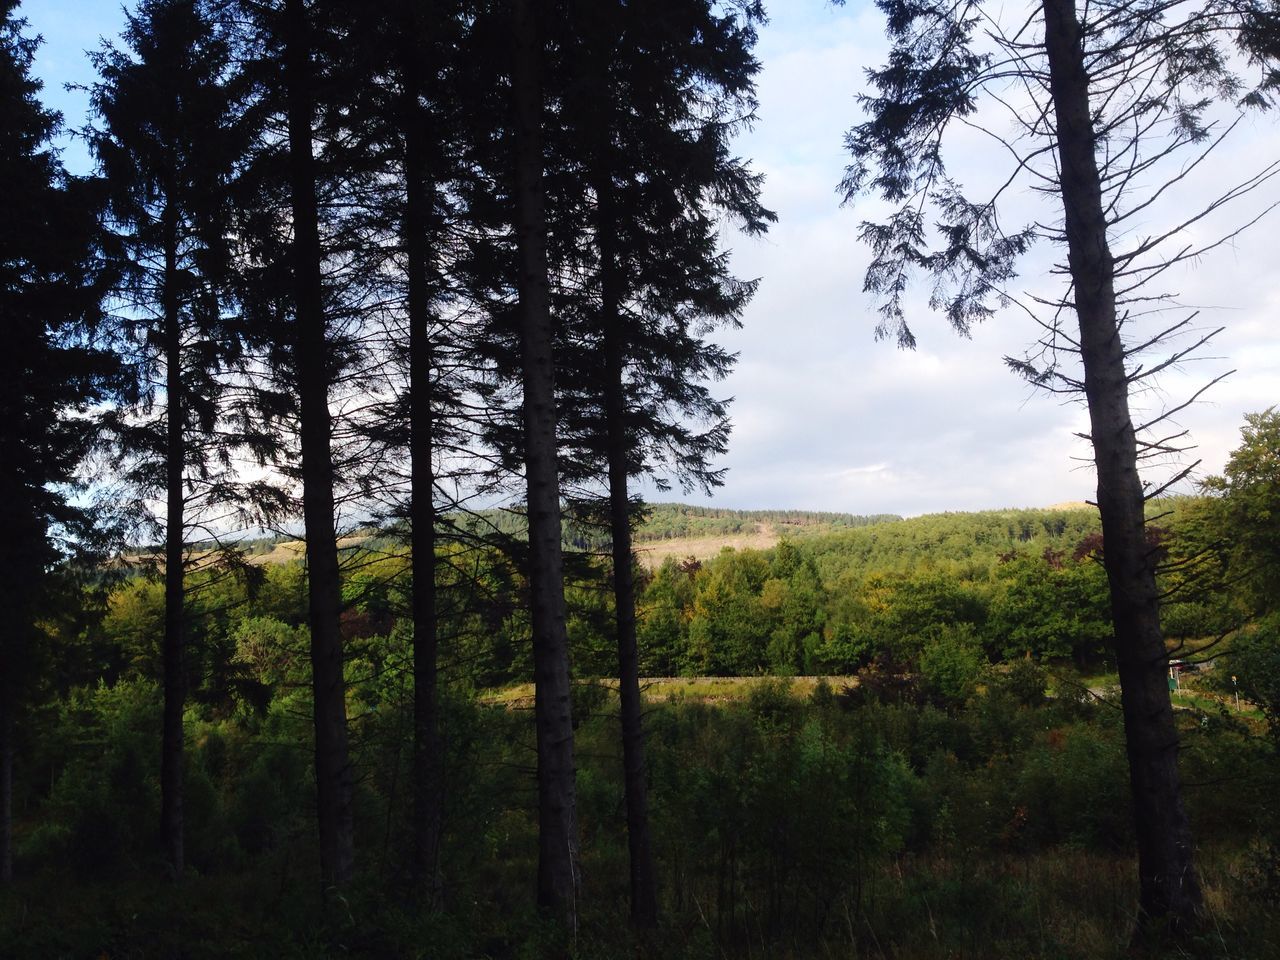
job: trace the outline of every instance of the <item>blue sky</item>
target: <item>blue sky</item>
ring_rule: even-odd
[[[720,338],[741,356],[722,393],[735,398],[728,480],[713,502],[730,507],[780,507],[905,514],[1048,504],[1093,498],[1088,446],[1075,435],[1088,427],[1082,408],[1030,390],[1006,370],[1001,357],[1021,354],[1037,333],[1024,316],[999,315],[962,340],[918,302],[911,319],[921,345],[912,353],[873,339],[874,305],[860,290],[868,256],[856,239],[858,223],[875,212],[874,204],[842,209],[835,191],[845,164],[842,134],[859,117],[855,98],[866,66],[881,63],[885,52],[880,16],[870,3],[833,7],[821,0],[774,0],[760,40],[759,121],[738,146],[767,176],[764,200],[780,216],[777,227],[760,241],[729,237],[738,274],[762,279],[760,288],[741,329]],[[1169,279],[1187,312],[1199,308],[1198,325],[1227,327],[1203,361],[1170,371],[1155,393],[1135,398],[1139,410],[1185,398],[1212,375],[1236,371],[1177,420],[1197,441],[1202,474],[1220,471],[1245,414],[1280,402],[1280,289],[1275,282],[1274,220]],[[37,56],[37,73],[46,81],[45,101],[63,112],[70,128],[84,123],[85,97],[62,87],[94,79],[83,52],[118,32],[125,18],[116,0],[26,0],[19,12],[46,41]],[[1258,157],[1280,157],[1280,124],[1266,116],[1246,123],[1232,150],[1224,152],[1179,202],[1191,204],[1214,189],[1223,170],[1251,169]],[[982,178],[991,156],[980,141],[960,139],[952,169]],[[1047,251],[1026,261],[1021,281],[1025,288],[1042,289],[1051,262]],[[85,154],[74,142],[63,153],[70,168],[84,170]],[[1161,466],[1149,478],[1161,483],[1169,468]]]

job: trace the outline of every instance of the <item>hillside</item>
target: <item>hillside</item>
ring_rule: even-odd
[[[635,532],[636,554],[646,566],[657,567],[668,557],[704,560],[716,555],[724,549],[770,549],[784,537],[791,539],[837,533],[902,520],[896,515],[858,515],[842,513],[787,510],[731,510],[671,503],[652,504],[645,520]]]
[[[783,538],[794,539],[828,535],[902,520],[897,514],[857,515],[848,513],[792,510],[738,510],[673,503],[646,504],[645,515],[634,534],[636,552],[643,564],[658,567],[667,557],[709,559],[725,549],[769,549]],[[496,533],[518,537],[524,535],[524,517],[514,510],[492,509],[477,512],[467,518],[453,517],[452,522],[481,536]],[[607,552],[611,543],[607,531],[580,516],[566,515],[563,543],[566,550],[585,552]],[[267,560],[289,560],[287,552],[278,549],[267,553]]]
[[[764,550],[774,547],[781,540],[804,541],[814,555],[841,554],[847,563],[850,554],[860,555],[863,562],[885,563],[885,556],[899,555],[904,559],[926,555],[935,561],[1026,546],[1033,541],[1056,549],[1069,548],[1098,526],[1096,512],[1086,504],[1062,504],[1047,508],[943,513],[905,519],[893,514],[860,515],[835,512],[788,510],[738,510],[673,503],[647,504],[646,515],[634,534],[636,553],[644,565],[657,568],[667,558],[707,560],[727,548]],[[524,518],[512,510],[490,509],[452,522],[480,536],[495,533],[518,537],[523,534]],[[303,542],[285,535],[242,541],[252,563],[286,563],[302,557]],[[604,529],[568,517],[565,525],[564,546],[568,551],[607,552],[610,542]],[[397,540],[394,534],[359,531],[342,539],[344,549],[364,545],[388,548]]]
[[[790,510],[736,510],[671,503],[648,504],[646,517],[636,534],[636,541],[658,541],[672,539],[758,534],[765,530],[777,536],[785,533],[789,536],[831,532],[900,520],[899,516],[890,514],[858,515],[845,513]]]

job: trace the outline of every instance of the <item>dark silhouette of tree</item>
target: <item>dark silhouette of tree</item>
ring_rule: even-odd
[[[296,338],[293,346],[298,403],[303,507],[306,532],[318,815],[323,881],[340,888],[350,881],[354,864],[352,773],[348,752],[342,634],[340,630],[341,592],[336,537],[329,395],[331,376],[322,273],[322,254],[317,213],[317,175],[312,151],[315,117],[314,43],[309,8],[305,0],[286,0],[278,34],[283,47],[282,79],[285,84],[290,198],[293,217],[292,258]]]
[[[554,332],[551,313],[546,200],[543,151],[545,30],[551,11],[525,0],[511,0],[511,92],[513,113],[511,152],[514,170],[512,215],[517,252],[517,326],[521,352],[521,380],[523,388],[523,438],[529,533],[530,611],[533,635],[538,772],[539,848],[537,890],[538,905],[576,925],[579,878],[574,752],[565,610],[555,387]]]
[[[608,491],[607,524],[610,531],[633,921],[644,928],[657,923],[657,892],[649,833],[637,643],[632,528],[638,515],[628,487],[632,476],[673,472],[684,486],[708,490],[721,480],[709,460],[725,449],[728,427],[724,404],[711,396],[706,381],[723,378],[733,358],[703,339],[702,332],[718,324],[734,324],[755,287],[728,274],[716,227],[720,215],[739,221],[751,233],[761,232],[772,217],[758,202],[759,178],[729,152],[729,137],[753,117],[753,23],[764,16],[757,4],[731,16],[719,16],[709,3],[666,3],[660,16],[617,3],[575,4],[578,76],[565,99],[580,155],[587,158],[583,175],[594,198],[592,286],[582,310],[583,333],[575,339],[588,347],[566,363],[581,367],[569,377],[570,407],[580,410],[583,455],[600,463]]]
[[[233,507],[234,479],[230,476],[232,437],[224,427],[221,402],[227,382],[219,375],[238,358],[238,340],[224,319],[224,294],[229,266],[230,181],[246,146],[239,133],[229,45],[216,29],[206,0],[147,0],[128,18],[124,51],[108,46],[94,58],[101,80],[93,89],[93,107],[101,127],[89,135],[106,188],[108,226],[117,236],[124,284],[119,296],[120,321],[126,328],[144,405],[115,417],[127,465],[124,478],[143,501],[163,498],[165,619],[162,648],[164,702],[161,765],[161,832],[165,856],[174,877],[184,868],[182,781],[184,746],[183,719],[187,681],[185,578],[192,561],[186,543],[211,512]],[[206,550],[198,563],[209,567],[216,555]],[[159,395],[162,413],[153,413]]]
[[[98,324],[105,277],[99,272],[101,239],[94,216],[96,201],[92,185],[67,177],[50,142],[59,129],[60,116],[44,109],[38,99],[40,84],[30,75],[37,40],[24,34],[26,23],[16,17],[16,1],[0,1],[0,173],[10,193],[5,205],[5,228],[0,233],[0,316],[4,324],[5,348],[0,354],[0,492],[0,604],[5,612],[5,628],[0,633],[0,883],[13,878],[12,793],[20,710],[27,698],[27,682],[38,663],[41,640],[38,618],[52,600],[50,587],[68,555],[92,543],[91,518],[75,482],[78,468],[96,440],[98,424],[89,411],[121,387],[113,357],[96,345],[92,335]]]
[[[1017,300],[1009,288],[1018,258],[1039,238],[1067,253],[1058,269],[1069,289],[1059,297],[1031,294],[1021,304],[1045,329],[1038,355],[1008,363],[1038,386],[1083,398],[1088,408],[1123,703],[1139,858],[1141,936],[1193,928],[1203,906],[1177,771],[1178,742],[1166,681],[1167,660],[1155,576],[1158,557],[1145,536],[1144,503],[1191,470],[1186,466],[1168,483],[1145,486],[1138,471],[1145,461],[1182,452],[1184,432],[1164,430],[1184,403],[1141,422],[1132,416],[1129,393],[1185,358],[1212,335],[1194,330],[1190,318],[1144,331],[1172,302],[1149,284],[1222,242],[1186,239],[1188,228],[1269,181],[1278,169],[1273,163],[1247,174],[1193,211],[1178,209],[1149,238],[1131,235],[1132,220],[1162,210],[1163,197],[1211,154],[1236,123],[1230,103],[1250,97],[1231,67],[1229,43],[1239,36],[1240,18],[1230,7],[1184,1],[1089,5],[1081,14],[1073,0],[1048,0],[1010,27],[991,5],[977,2],[913,4],[882,0],[893,48],[886,66],[868,72],[873,92],[862,99],[869,118],[851,130],[846,141],[854,159],[841,189],[850,201],[868,190],[899,206],[884,223],[864,223],[861,234],[874,253],[864,287],[882,298],[880,335],[895,335],[902,346],[915,344],[902,302],[914,273],[933,278],[932,304],[960,331]],[[944,170],[944,134],[960,124],[989,133],[993,149],[1010,157],[1009,171],[986,200],[971,201]],[[1027,181],[1051,197],[1062,222],[1011,229],[999,214],[1012,187]],[[1009,128],[999,128],[979,107],[1008,110]],[[1140,358],[1161,347],[1169,352],[1152,362]]]
[[[442,126],[423,101],[434,92],[427,89],[428,77],[440,70],[441,46],[437,40],[438,22],[426,23],[418,4],[404,0],[396,12],[401,39],[396,48],[401,103],[400,120],[403,142],[404,210],[400,228],[406,263],[408,344],[409,444],[411,465],[409,514],[412,570],[412,613],[414,642],[413,849],[415,870],[433,893],[440,888],[440,840],[443,819],[439,731],[438,658],[439,628],[436,595],[435,426],[437,419],[431,388],[435,375],[431,280],[438,275],[439,252],[431,242],[440,235],[436,229],[440,172],[440,143],[427,140],[434,131],[438,139]]]
[[[321,203],[339,190],[342,159],[315,152],[335,86],[332,69],[341,45],[323,9],[305,0],[253,3],[239,3],[246,70],[257,86],[253,112],[261,118],[262,132],[246,177],[238,227],[242,248],[238,276],[246,328],[260,352],[268,382],[259,385],[259,415],[290,436],[277,469],[300,486],[304,529],[312,678],[315,771],[322,885],[327,891],[347,885],[354,870],[353,771],[349,754],[344,667],[341,578],[337,538],[334,414],[330,405],[337,384],[354,361],[348,305],[329,267],[340,252]]]
[[[352,1],[340,14],[352,39],[347,58],[349,109],[332,114],[344,133],[335,139],[356,144],[353,162],[370,170],[364,228],[384,254],[376,275],[383,342],[378,349],[392,399],[378,408],[365,427],[371,442],[403,453],[385,456],[372,501],[386,504],[395,531],[406,536],[410,549],[410,615],[413,625],[412,867],[434,902],[442,891],[441,859],[444,789],[439,711],[440,611],[437,541],[442,511],[437,501],[437,463],[458,456],[449,424],[456,415],[455,378],[450,372],[466,351],[456,341],[457,311],[449,275],[457,231],[456,190],[462,148],[456,101],[457,50],[464,30],[461,5],[450,3],[424,5],[410,0],[375,6]],[[407,470],[396,465],[407,458]]]
[[[769,219],[757,202],[758,179],[727,150],[730,136],[749,118],[754,8],[720,17],[703,4],[667,4],[658,18],[610,5],[570,4],[538,19],[541,105],[535,112],[541,170],[540,235],[544,240],[551,342],[558,504],[571,507],[575,523],[612,529],[616,622],[624,704],[624,736],[636,921],[649,925],[657,912],[644,812],[644,768],[635,640],[630,528],[639,505],[628,494],[629,476],[675,474],[690,487],[719,481],[708,460],[723,449],[729,431],[723,403],[712,396],[707,383],[724,375],[733,358],[704,338],[716,323],[734,323],[755,285],[733,280],[717,240],[718,219],[726,213],[756,231]],[[521,325],[531,299],[527,268],[516,264],[531,249],[518,221],[513,240],[506,198],[520,211],[522,180],[511,180],[509,146],[528,147],[518,108],[514,135],[477,129],[469,135],[466,159],[476,168],[461,190],[475,230],[460,263],[470,295],[490,316],[475,355],[488,371],[477,392],[490,410],[481,432],[494,453],[493,483],[521,472],[533,483],[527,327]],[[511,544],[538,591],[537,504],[526,486],[529,542]],[[474,50],[505,50],[509,24],[497,15],[479,20],[470,40]],[[495,96],[480,78],[461,92],[472,122],[494,114]],[[512,77],[517,109],[525,86]],[[521,278],[513,310],[512,272]],[[470,52],[464,61],[486,63],[485,55]],[[574,577],[591,575],[575,561]]]

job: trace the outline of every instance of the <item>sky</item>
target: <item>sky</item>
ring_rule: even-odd
[[[822,0],[774,0],[759,38],[758,121],[736,146],[766,176],[763,199],[779,221],[761,240],[725,234],[737,275],[761,280],[740,330],[716,335],[740,357],[734,372],[716,391],[734,399],[726,481],[713,497],[648,494],[741,509],[783,508],[911,515],[934,512],[1045,506],[1094,498],[1084,408],[1032,389],[1008,370],[1002,358],[1022,355],[1038,336],[1030,317],[1011,311],[998,314],[963,339],[927,309],[924,291],[909,302],[909,320],[919,340],[914,352],[874,338],[875,303],[861,288],[869,254],[858,238],[859,223],[884,211],[872,202],[842,206],[836,189],[848,161],[842,137],[861,115],[855,96],[865,87],[864,71],[885,59],[882,17],[870,2],[835,7]],[[1275,214],[1238,239],[1167,277],[1180,309],[1168,323],[1195,312],[1195,329],[1224,328],[1199,360],[1171,370],[1134,402],[1136,414],[1182,403],[1214,376],[1235,371],[1173,420],[1197,445],[1178,465],[1157,464],[1143,476],[1155,485],[1197,459],[1199,477],[1221,471],[1245,416],[1280,402],[1280,286],[1276,282]],[[118,0],[25,0],[19,12],[45,40],[35,63],[47,104],[62,111],[69,128],[83,124],[86,97],[64,86],[93,82],[84,52],[118,33],[124,18]],[[1268,115],[1246,121],[1223,149],[1187,177],[1180,194],[1134,227],[1136,237],[1158,230],[1159,216],[1190,208],[1222,188],[1225,174],[1235,178],[1280,155],[1280,124]],[[955,142],[950,172],[967,183],[989,177],[1003,160],[981,137],[961,135]],[[1041,248],[1025,259],[1013,290],[1048,292],[1053,251]],[[1279,191],[1271,186],[1236,210],[1197,227],[1200,240],[1275,201]],[[1033,218],[1043,200],[1028,193],[1010,196],[1011,212]],[[67,167],[82,173],[89,162],[80,144],[64,146]]]

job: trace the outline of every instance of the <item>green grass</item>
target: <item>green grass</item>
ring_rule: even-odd
[[[783,684],[796,699],[808,698],[820,683],[825,681],[834,692],[858,684],[858,678],[853,676],[794,677],[747,676],[743,677],[662,677],[641,679],[642,696],[649,702],[663,702],[675,699],[713,703],[745,700],[760,684]],[[478,697],[482,703],[516,708],[533,706],[534,684],[527,682],[486,690]],[[617,681],[611,678],[574,681],[578,686],[594,686],[616,691]]]
[[[1181,691],[1171,691],[1171,700],[1176,707],[1195,710],[1206,713],[1218,713],[1224,706],[1231,715],[1258,722],[1266,721],[1264,713],[1248,701],[1240,700],[1240,704],[1237,708],[1235,698],[1184,687]]]
[[[1171,690],[1171,702],[1178,708],[1216,714],[1225,707],[1230,714],[1252,721],[1263,722],[1265,718],[1263,712],[1250,702],[1242,699],[1238,708],[1234,697],[1203,689],[1199,678],[1190,678],[1182,682],[1181,689]],[[1049,692],[1053,697],[1084,689],[1119,696],[1119,678],[1115,672],[1081,672],[1070,667],[1054,667],[1050,672]]]

